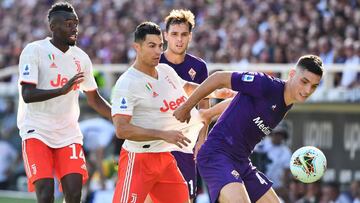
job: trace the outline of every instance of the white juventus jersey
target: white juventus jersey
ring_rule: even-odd
[[[126,140],[123,145],[126,150],[132,152],[158,152],[181,151],[187,153],[191,153],[203,124],[195,107],[191,112],[192,117],[189,124],[179,122],[173,115],[174,110],[186,101],[187,97],[183,87],[185,83],[170,66],[163,64],[159,64],[156,68],[158,75],[158,80],[139,71],[131,66],[117,81],[113,92],[112,103],[112,116],[118,114],[131,116],[131,124],[147,129],[168,130],[180,130],[185,136],[191,140],[191,144],[187,147],[182,149],[173,144],[168,143],[162,140],[148,141],[134,141]]]
[[[22,139],[25,140],[29,138],[36,138],[42,141],[52,148],[59,148],[74,143],[82,144],[82,135],[78,123],[79,112],[80,114],[78,99],[80,90],[85,91],[95,90],[97,87],[95,80],[92,74],[92,64],[87,54],[76,46],[72,46],[64,53],[53,45],[50,41],[50,37],[45,39],[33,42],[27,45],[22,52],[20,56],[19,67],[19,94],[18,125]],[[21,94],[21,83],[27,83],[36,84],[37,89],[53,89],[63,87],[77,72],[84,72],[85,76],[84,80],[80,85],[74,86],[73,90],[65,95],[59,96],[42,102],[24,103]]]

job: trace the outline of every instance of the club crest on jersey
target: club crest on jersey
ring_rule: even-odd
[[[189,71],[188,72],[188,73],[192,80],[194,80],[196,75],[196,71],[192,68],[191,67]]]
[[[121,100],[120,109],[127,109],[128,105],[127,107],[127,103],[128,103],[126,98],[124,97],[123,97],[119,100]]]
[[[242,76],[242,80],[245,82],[253,82],[254,78],[254,75],[250,75],[246,74]]]
[[[151,93],[153,97],[157,97],[158,96],[158,92],[157,94],[153,89],[152,85],[148,82],[145,86],[147,90]]]
[[[78,60],[75,58],[73,58],[76,65],[76,69],[78,73],[81,72],[81,67],[80,60]]]
[[[22,72],[23,76],[27,76],[30,75],[30,65],[29,64],[25,64],[23,67],[23,71]]]
[[[55,55],[53,54],[48,54],[48,58],[52,61],[51,62],[50,68],[57,68],[57,65],[55,63]]]
[[[175,85],[172,80],[171,80],[169,76],[166,76],[165,78],[171,86],[175,89],[177,89]]]

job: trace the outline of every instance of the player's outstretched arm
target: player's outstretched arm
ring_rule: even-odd
[[[185,121],[189,122],[190,118],[190,111],[199,101],[207,96],[212,92],[217,89],[224,88],[231,88],[231,78],[232,72],[222,71],[220,71],[215,73],[205,80],[191,95],[185,103],[176,109],[173,115],[181,122],[185,122]]]
[[[87,91],[85,92],[87,99],[88,104],[101,115],[105,117],[111,121],[112,120],[111,113],[111,108],[109,103],[101,96],[97,90],[92,90],[94,91]]]
[[[71,91],[74,87],[76,85],[80,84],[84,79],[84,74],[85,73],[81,72],[77,74],[66,83],[63,87],[59,88],[46,90],[42,89],[38,89],[35,84],[24,83],[20,84],[22,85],[22,96],[25,103],[39,102],[48,100],[59,96],[64,95]]]
[[[113,121],[115,128],[116,132],[116,136],[120,139],[125,139],[133,141],[141,141],[162,140],[174,144],[181,148],[188,145],[191,141],[183,135],[181,131],[177,131],[173,130],[169,131],[165,131],[152,129],[148,129],[133,125],[130,122],[131,116],[117,114],[113,116]]]
[[[221,114],[227,108],[231,102],[233,98],[229,98],[229,99],[224,100],[219,103],[218,103],[210,108],[206,109],[200,109],[199,111],[200,115],[204,121],[205,123],[209,123],[215,118]]]

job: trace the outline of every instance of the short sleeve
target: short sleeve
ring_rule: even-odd
[[[205,81],[208,77],[208,71],[207,66],[205,62],[203,62],[202,66],[203,64],[203,66],[201,70],[202,70],[198,80],[197,79],[198,84],[200,84]]]
[[[94,77],[93,74],[93,68],[92,63],[89,57],[87,55],[87,58],[83,61],[85,61],[84,74],[84,80],[80,85],[80,89],[83,91],[90,91],[94,90],[98,88]]]
[[[30,44],[25,47],[20,56],[19,63],[19,80],[20,84],[23,83],[27,83],[38,84],[39,63],[39,59],[37,46],[34,44]]]
[[[112,104],[111,109],[112,116],[114,116],[117,114],[128,115],[132,116],[135,103],[135,101],[134,92],[130,90],[130,81],[126,80],[120,78],[117,82],[112,92],[111,101]]]
[[[234,72],[231,77],[231,86],[232,90],[236,91],[255,97],[261,97],[265,94],[265,90],[269,87],[265,87],[269,79],[266,75],[262,73],[252,72]]]

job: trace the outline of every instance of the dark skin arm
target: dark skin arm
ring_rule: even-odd
[[[25,103],[29,103],[45,101],[59,96],[64,95],[71,91],[75,85],[76,85],[80,83],[84,80],[84,73],[80,72],[70,79],[63,87],[54,89],[45,90],[36,88],[36,84],[22,83],[22,96]]]

